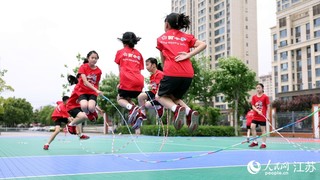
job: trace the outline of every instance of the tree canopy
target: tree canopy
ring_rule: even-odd
[[[235,57],[227,57],[218,59],[218,64],[219,66],[214,73],[215,84],[217,91],[223,93],[225,96],[225,100],[233,105],[234,109],[234,120],[235,134],[238,135],[238,113],[237,115],[238,109],[239,101],[247,99],[249,96],[249,91],[254,89],[257,83],[256,78],[256,73],[249,69],[247,65],[243,63],[243,61]]]

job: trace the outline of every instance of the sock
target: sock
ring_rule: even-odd
[[[188,115],[190,110],[192,110],[188,107],[187,107],[185,112],[186,114],[187,115]]]
[[[171,108],[171,109],[174,113],[177,107],[177,105],[173,105]]]
[[[129,103],[126,105],[126,108],[129,110],[131,110],[131,109],[133,105]]]
[[[141,113],[144,115],[146,115],[146,113],[145,109],[141,109]]]
[[[157,105],[155,106],[157,110],[162,108],[162,106],[161,105]]]

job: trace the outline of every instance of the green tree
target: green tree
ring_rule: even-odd
[[[100,83],[99,87],[100,91],[102,91],[105,97],[106,97],[120,110],[122,110],[122,108],[118,105],[117,100],[117,95],[118,93],[117,88],[118,90],[117,86],[119,83],[119,77],[114,74],[111,72],[110,74],[106,74],[105,76]],[[100,108],[104,110],[107,114],[108,118],[115,123],[119,122],[121,119],[117,110],[111,103],[103,98],[99,97],[101,98],[98,98],[98,104]]]
[[[216,121],[218,120],[220,113],[218,109],[213,107],[213,98],[216,94],[217,91],[213,85],[214,78],[213,77],[213,72],[210,67],[210,63],[209,59],[205,58],[198,59],[192,58],[191,59],[193,65],[194,73],[193,80],[185,98],[187,103],[200,113],[200,121],[201,125],[207,124],[212,125],[216,125]],[[198,103],[202,105],[199,107]]]
[[[199,101],[204,104],[205,107],[214,105],[213,104],[213,98],[216,94],[216,90],[214,88],[213,83],[214,79],[213,76],[213,72],[210,67],[210,62],[209,60],[205,58],[201,58],[199,61],[194,58],[191,59],[193,65],[194,71],[194,75],[193,80],[187,94],[186,98],[187,102],[194,102],[192,103]]]
[[[24,99],[12,97],[10,97],[4,101],[3,107],[4,109],[4,117],[3,117],[5,125],[6,125],[9,127],[13,127],[21,123],[28,123],[31,121],[33,114],[33,108],[29,102],[28,102]]]
[[[4,120],[4,111],[3,104],[5,100],[4,98],[0,96],[0,124],[2,124]]]
[[[234,108],[234,122],[235,134],[238,135],[238,109],[239,101],[242,100],[247,99],[249,96],[248,92],[254,89],[257,82],[255,79],[256,73],[251,70],[239,59],[235,57],[229,57],[225,58],[221,58],[217,61],[219,66],[214,73],[215,87],[216,85],[217,90],[225,95],[225,100],[231,103]]]
[[[41,107],[41,110],[40,108],[36,114],[37,114],[35,121],[36,122],[38,122],[45,125],[52,125],[54,124],[52,119],[51,116],[53,112],[55,107],[51,105],[49,105]]]
[[[5,80],[3,78],[5,74],[7,71],[8,70],[3,69],[5,70],[0,70],[0,95],[1,93],[1,92],[8,91],[14,91],[14,90],[11,86],[6,84]]]

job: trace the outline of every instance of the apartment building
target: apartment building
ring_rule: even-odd
[[[272,68],[273,99],[278,97],[285,98],[289,98],[293,95],[299,95],[300,91],[305,94],[312,93],[315,89],[320,88],[320,0],[277,0],[277,25],[271,28],[272,43],[272,58],[273,56]]]

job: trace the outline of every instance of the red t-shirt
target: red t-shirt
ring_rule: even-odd
[[[269,103],[270,105],[269,97],[267,95],[263,94],[259,97],[256,95],[255,94],[252,98],[251,104],[261,111],[262,111],[262,112],[265,117],[264,118],[261,114],[260,116],[255,110],[254,112],[254,116],[253,120],[259,121],[266,122],[266,116],[267,118],[266,114]]]
[[[76,108],[80,108],[80,105],[78,100],[79,96],[77,92],[77,87],[79,86],[76,86],[80,83],[78,83],[75,87],[73,91],[66,104],[66,110],[69,111]]]
[[[155,95],[157,93],[160,83],[161,79],[163,78],[164,74],[162,71],[158,70],[156,70],[156,72],[150,76],[150,80],[151,90]]]
[[[190,48],[194,47],[194,45],[197,40],[193,35],[189,34],[187,34],[179,30],[178,30],[173,29],[169,30],[158,38],[157,39],[157,46],[156,48],[160,50],[165,58],[164,61],[164,71],[163,71],[165,76],[182,77],[191,77],[191,79],[194,75],[194,72],[192,64],[190,60],[191,59],[187,59],[182,61],[176,62],[175,59],[179,52],[190,52]]]
[[[62,118],[68,118],[69,116],[69,115],[66,108],[66,103],[65,105],[62,101],[58,101],[57,103],[57,107],[54,110],[51,116],[52,118],[52,120],[56,121],[57,119]]]
[[[79,74],[83,74],[87,76],[86,77],[89,83],[90,83],[97,89],[99,89],[99,83],[101,76],[102,72],[99,67],[96,66],[94,69],[91,68],[88,63],[86,63],[81,65],[78,71]],[[80,76],[78,84],[80,84],[78,89],[79,95],[84,94],[93,94],[97,96],[98,95],[95,91],[88,87],[84,85],[83,78],[82,80],[81,76]]]
[[[250,126],[252,121],[254,117],[254,110],[250,110],[246,115],[246,126]]]
[[[144,78],[140,71],[144,69],[144,63],[143,58],[141,54],[138,50],[127,47],[125,47],[122,49],[117,51],[115,58],[115,62],[119,65],[120,75],[119,89],[130,91],[142,91],[144,84]]]

